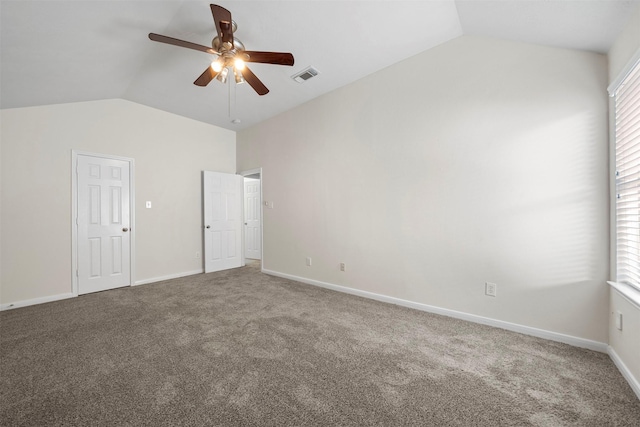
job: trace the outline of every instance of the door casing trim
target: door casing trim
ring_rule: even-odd
[[[130,280],[128,286],[131,286],[135,281],[135,234],[136,230],[135,221],[135,162],[133,158],[96,153],[77,150],[71,150],[71,181],[72,183],[71,212],[72,248],[71,261],[72,293],[76,298],[79,294],[79,288],[77,270],[78,272],[78,226],[77,222],[78,212],[78,187],[77,162],[78,156],[88,156],[106,159],[125,161],[129,163],[130,224]]]

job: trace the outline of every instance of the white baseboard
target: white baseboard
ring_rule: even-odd
[[[320,287],[384,302],[398,305],[423,311],[446,316],[495,327],[504,329],[528,335],[568,344],[577,347],[584,348],[604,353],[608,353],[608,345],[604,343],[554,332],[471,314],[401,299],[384,295],[319,281],[278,272],[266,269],[262,269],[263,273]]]
[[[34,305],[51,302],[75,297],[78,296],[72,293],[63,294],[55,295],[10,303],[0,304],[0,311],[8,310],[18,308]],[[158,277],[136,281],[132,286],[147,284],[182,277],[203,273],[204,272],[201,268],[200,270],[196,270]]]
[[[640,401],[640,381],[634,377],[633,373],[629,369],[611,346],[608,346],[608,353],[610,357],[613,361],[616,366],[623,376],[627,381]]]
[[[200,269],[198,270],[194,270],[186,272],[179,273],[158,277],[134,281],[136,282],[132,286],[135,286],[147,284],[173,279],[204,273],[204,270]]]
[[[8,310],[18,308],[45,303],[66,299],[76,297],[73,293],[64,293],[66,294],[61,294],[20,301],[11,303],[1,304],[0,307],[0,311]]]

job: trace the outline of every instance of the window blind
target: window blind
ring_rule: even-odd
[[[615,134],[616,142],[615,146],[616,162],[616,214],[617,282],[628,284],[640,289],[640,63],[636,63],[632,70],[622,81],[615,94]]]

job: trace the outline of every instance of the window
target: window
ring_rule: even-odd
[[[637,62],[615,88],[615,144],[616,222],[616,282],[624,283],[640,289],[640,62]]]

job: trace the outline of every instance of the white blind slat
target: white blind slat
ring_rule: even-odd
[[[640,101],[636,100],[632,102],[627,102],[619,106],[620,107],[618,111],[619,117],[623,119],[627,119],[636,115],[640,107]]]
[[[637,74],[631,73],[622,85],[618,91],[618,95],[625,95],[631,92],[636,94],[640,85],[640,79],[637,78]]]

